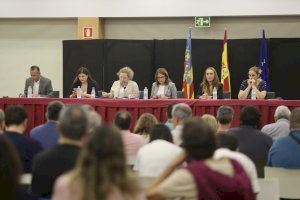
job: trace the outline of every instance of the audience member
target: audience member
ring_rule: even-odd
[[[150,135],[150,143],[142,147],[138,152],[136,162],[134,168],[134,170],[138,171],[140,176],[153,177],[158,176],[175,157],[181,152],[181,148],[173,144],[173,139],[171,133],[169,129],[166,125],[162,124],[157,124],[152,128]]]
[[[217,133],[217,130],[218,126],[216,118],[212,115],[208,114],[204,114],[204,116],[203,114],[201,118],[204,120],[202,121],[204,121],[212,128],[215,133]]]
[[[34,139],[25,137],[25,131],[27,127],[27,118],[28,120],[27,114],[24,108],[20,106],[10,106],[12,107],[8,107],[5,111],[5,118],[6,130],[3,134],[10,139],[17,149],[19,153],[21,160],[23,164],[23,168],[25,173],[29,173],[31,171],[32,161],[35,155],[41,151],[42,151],[42,147],[40,143]]]
[[[85,146],[82,151],[75,167],[72,171],[59,177],[55,184],[53,199],[56,200],[70,200],[79,199],[98,200],[102,199],[115,200],[130,199],[134,200],[145,199],[141,192],[140,188],[135,177],[131,174],[126,165],[126,157],[124,151],[124,145],[120,136],[119,130],[110,125],[96,128],[95,132]]]
[[[244,199],[251,200],[256,198],[252,190],[251,183],[246,173],[241,165],[237,161],[226,158],[218,159],[217,160],[212,158],[217,147],[217,143],[215,134],[211,127],[200,118],[187,120],[184,125],[182,134],[183,146],[184,150],[153,183],[148,190],[147,195],[150,199],[174,198],[183,199],[212,199],[233,200]],[[186,160],[188,161],[187,167],[175,170],[178,167]]]
[[[145,113],[141,115],[136,123],[135,127],[133,132],[140,135],[145,139],[145,143],[148,143],[149,141],[149,137],[151,129],[155,126],[158,122],[156,118],[153,114],[147,113]]]
[[[30,133],[30,137],[40,142],[43,148],[43,149],[47,149],[57,144],[58,138],[59,138],[59,134],[57,128],[57,123],[59,116],[60,111],[63,109],[64,105],[62,102],[58,101],[53,101],[48,104],[47,109],[46,115],[47,121],[45,124],[38,126],[32,129]]]
[[[218,108],[217,115],[216,120],[217,118],[218,124],[218,128],[217,132],[218,134],[222,134],[227,133],[228,130],[230,129],[234,114],[234,111],[232,107],[230,106],[222,106]]]
[[[240,127],[230,129],[227,133],[234,136],[238,139],[239,147],[239,151],[247,156],[255,163],[257,171],[259,177],[264,177],[264,166],[266,165],[268,157],[268,152],[271,146],[273,141],[271,137],[262,133],[259,129],[259,125],[261,116],[261,114],[257,107],[251,106],[246,106],[241,109],[240,115]]]
[[[100,115],[95,111],[93,107],[87,104],[86,104],[81,107],[87,112],[88,124],[88,129],[87,133],[90,134],[94,133],[95,128],[101,125],[102,123],[102,119]]]
[[[184,103],[178,103],[173,106],[172,115],[172,120],[175,128],[172,131],[173,140],[174,144],[179,145],[181,145],[182,141],[181,137],[182,133],[183,124],[184,120],[188,119],[188,118],[192,117],[192,111],[189,105],[188,105]]]
[[[72,89],[71,93],[69,97],[72,98],[76,98],[77,96],[77,88],[80,87],[81,91],[81,97],[84,98],[92,98],[92,94],[91,94],[94,87],[95,92],[95,96],[97,96],[98,86],[97,82],[93,79],[91,74],[88,69],[84,67],[80,67],[77,71],[76,76],[74,80],[72,85]]]
[[[268,165],[275,167],[292,168],[300,168],[300,108],[296,108],[292,110],[290,118],[290,127],[291,131],[288,135],[280,137],[276,140],[275,141],[270,150],[269,153]]]
[[[251,161],[252,160],[242,153],[238,152],[238,142],[236,138],[234,136],[226,134],[217,134],[217,139],[219,143],[219,148],[215,151],[214,155],[214,159],[218,159],[225,158],[233,159],[241,164],[248,176],[251,182],[253,192],[256,194],[259,193],[260,188],[259,187],[258,178],[256,169],[255,164]]]
[[[124,145],[127,158],[127,164],[130,165],[134,165],[138,150],[145,144],[145,141],[143,137],[139,135],[130,132],[130,127],[132,119],[131,115],[128,111],[124,110],[120,110],[122,111],[117,112],[114,118],[114,122],[116,126],[120,129],[121,134]]]
[[[151,94],[151,98],[156,99],[160,99],[177,98],[177,90],[175,84],[170,79],[167,70],[164,68],[158,68],[155,73],[155,81],[152,85]]]
[[[59,119],[58,129],[60,133],[59,141],[57,145],[39,154],[34,160],[32,174],[32,192],[40,196],[48,198],[51,197],[53,185],[57,177],[63,173],[72,169],[75,165],[76,160],[78,156],[83,142],[87,133],[88,127],[88,123],[86,113],[80,106],[73,105],[62,110]]]
[[[5,130],[5,115],[3,110],[1,108],[0,111],[0,134],[2,134]]]
[[[121,68],[117,74],[117,75],[119,78],[119,80],[114,82],[111,88],[110,93],[103,92],[102,95],[103,97],[116,98],[139,98],[139,89],[138,84],[134,81],[132,80],[134,75],[134,73],[132,69],[128,67],[125,67]]]
[[[170,130],[171,132],[174,128],[174,125],[172,119],[172,112],[173,106],[177,103],[172,103],[168,105],[167,109],[167,113],[166,113],[168,118],[166,122],[165,123],[166,127],[167,125]]]
[[[30,75],[31,77],[26,79],[24,93],[25,96],[27,96],[28,92],[28,87],[31,86],[33,94],[33,97],[42,96],[52,97],[53,95],[53,89],[52,85],[51,80],[43,76],[41,76],[40,68],[39,67],[34,65],[30,67]]]
[[[288,107],[284,106],[278,106],[275,111],[274,117],[275,121],[275,123],[272,123],[264,126],[261,130],[264,133],[270,136],[274,139],[275,139],[280,136],[285,136],[289,134],[290,130],[290,125],[289,120],[291,112],[290,111]]]
[[[17,151],[12,143],[5,137],[1,135],[0,136],[0,199],[7,200],[33,200],[38,199],[38,198],[26,193],[27,192],[22,191],[19,181],[22,173],[22,168],[21,161],[18,155]]]

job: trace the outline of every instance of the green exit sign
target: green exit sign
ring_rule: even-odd
[[[195,28],[197,28],[210,27],[210,17],[205,16],[207,17],[205,17],[201,16],[203,17],[198,16],[196,17],[195,18]]]

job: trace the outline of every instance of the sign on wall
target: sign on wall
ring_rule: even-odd
[[[94,36],[93,31],[94,31],[92,27],[83,27],[83,39],[93,39],[93,34]]]
[[[210,27],[210,17],[206,16],[196,16],[195,19],[195,28],[203,28]]]

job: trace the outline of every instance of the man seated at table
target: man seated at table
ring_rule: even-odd
[[[48,97],[52,97],[53,95],[53,89],[52,85],[51,80],[43,76],[41,76],[40,69],[39,67],[34,65],[30,67],[30,75],[31,77],[26,79],[24,93],[25,94],[21,96],[27,96],[29,85],[32,89],[33,97],[41,96]]]

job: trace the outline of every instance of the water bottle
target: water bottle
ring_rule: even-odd
[[[146,86],[144,89],[143,95],[143,99],[148,99],[148,90]]]
[[[213,89],[213,99],[216,100],[217,98],[217,90],[215,86]]]
[[[95,87],[92,87],[91,96],[91,98],[95,98],[96,96]]]
[[[251,92],[251,98],[252,100],[256,100],[256,93],[255,89],[252,89]]]
[[[77,96],[77,98],[81,98],[82,97],[81,93],[81,89],[79,85],[76,90]]]
[[[27,98],[32,98],[32,95],[33,91],[31,86],[29,86],[27,92]]]

